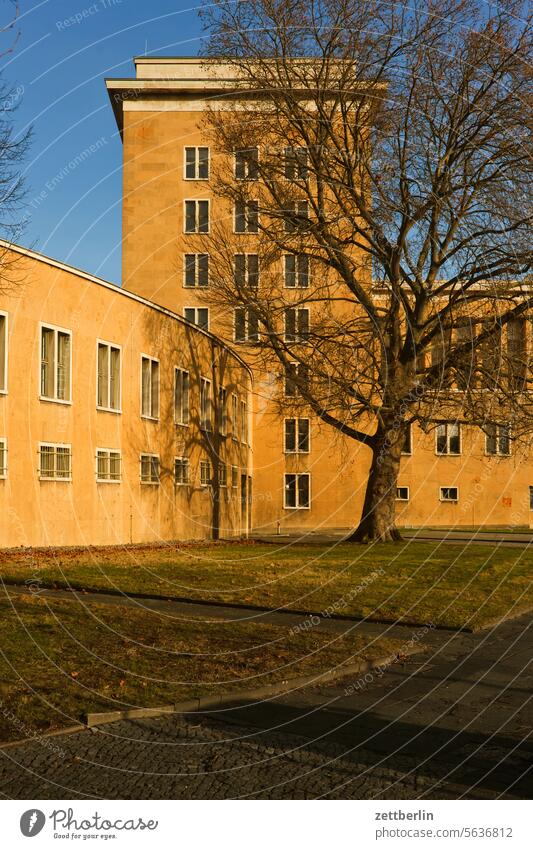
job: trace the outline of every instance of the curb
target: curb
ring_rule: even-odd
[[[250,702],[260,700],[267,700],[307,686],[330,682],[377,668],[391,666],[401,658],[395,654],[368,661],[362,661],[316,674],[301,676],[254,689],[238,691],[225,695],[205,696],[182,701],[173,704],[147,708],[139,708],[121,711],[114,711],[84,714],[82,718],[85,727],[90,728],[117,721],[157,717],[167,714],[184,714],[198,712],[214,712],[223,711],[232,705]],[[421,653],[426,649],[420,648],[406,652],[402,659]]]

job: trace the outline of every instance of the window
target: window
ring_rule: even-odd
[[[235,207],[234,227],[237,234],[252,233],[258,233],[259,227],[259,218],[258,201],[252,200],[246,202],[240,201],[236,202]]]
[[[188,307],[184,307],[184,318],[189,322],[207,331],[209,328],[209,308]]]
[[[8,340],[7,332],[8,328],[8,319],[6,313],[0,313],[0,393],[7,393],[7,388]]]
[[[198,287],[203,288],[207,287],[209,282],[209,254],[184,254],[184,286],[188,288]]]
[[[526,336],[526,324],[524,318],[516,318],[509,321],[507,325],[507,354],[509,361],[510,384],[512,389],[516,391],[520,391],[524,389],[527,375]]]
[[[510,428],[508,424],[493,424],[486,424],[485,433],[485,449],[487,454],[501,456],[510,456]]]
[[[153,358],[143,355],[141,358],[141,415],[146,418],[158,419],[159,415],[159,361]]]
[[[459,455],[461,451],[460,436],[460,427],[458,423],[444,423],[437,426],[436,434],[436,453],[440,455]]]
[[[309,225],[309,208],[307,200],[299,200],[289,204],[285,211],[284,219],[285,225],[285,231],[289,233],[300,232],[307,229]]]
[[[285,483],[284,490],[284,507],[287,509],[308,509],[310,506],[310,473],[301,473],[299,474],[285,474],[284,479]]]
[[[309,338],[309,308],[291,308],[285,308],[285,342],[306,342]]]
[[[284,451],[287,453],[308,453],[310,449],[310,423],[308,418],[291,418],[285,419],[284,432]]]
[[[119,450],[105,449],[97,449],[96,456],[97,467],[96,470],[96,476],[97,482],[120,482],[121,478],[121,454]]]
[[[257,289],[259,285],[259,258],[257,254],[246,254],[236,254],[234,260],[234,273],[235,283],[238,289],[247,288]]]
[[[212,408],[211,385],[211,381],[202,377],[200,381],[200,426],[203,430],[212,431]]]
[[[42,480],[60,480],[71,481],[71,445],[42,443],[39,447],[39,478]]]
[[[121,351],[119,347],[105,342],[97,342],[97,405],[99,409],[110,411],[119,412],[120,408],[121,380],[120,376],[121,362],[120,364]]]
[[[259,324],[257,315],[251,307],[239,307],[234,310],[234,340],[237,342],[244,342],[255,343],[259,342]]]
[[[234,489],[238,487],[238,467],[232,464],[231,469],[231,485]]]
[[[404,486],[400,486],[396,488],[396,500],[401,501],[409,501],[409,487]]]
[[[7,476],[7,441],[3,437],[0,441],[0,479],[5,479]]]
[[[307,288],[309,285],[309,257],[304,254],[289,254],[284,256],[284,280],[286,288]]]
[[[175,424],[182,425],[189,425],[189,372],[179,368],[175,368],[174,401],[174,418]]]
[[[185,200],[185,234],[204,233],[209,233],[209,200]]]
[[[207,180],[209,177],[209,147],[185,147],[185,180]]]
[[[404,455],[412,455],[412,426],[409,422],[403,426],[404,428],[404,437],[402,449],[401,453]]]
[[[291,181],[302,180],[306,180],[308,175],[308,149],[304,147],[287,147],[285,150],[285,160],[284,175],[286,179]]]
[[[440,487],[440,501],[445,502],[458,502],[458,487]]]
[[[308,369],[306,365],[301,363],[293,362],[287,365],[285,380],[285,395],[288,397],[296,397],[301,395],[301,389],[305,390],[307,388],[308,380]]]
[[[224,463],[219,463],[218,470],[218,478],[220,487],[227,487],[227,467]]]
[[[231,399],[231,431],[233,439],[236,441],[238,437],[237,422],[238,400],[237,395],[233,393]]]
[[[530,510],[533,510],[533,486],[530,486],[529,489],[529,504]]]
[[[248,149],[243,149],[235,151],[235,178],[241,180],[258,180],[258,147],[253,147]]]
[[[44,399],[70,403],[71,397],[71,332],[50,326],[41,326],[41,361],[40,384],[40,397]]]
[[[200,482],[201,486],[206,487],[211,485],[211,473],[210,462],[207,460],[200,460]]]
[[[189,484],[189,460],[185,457],[175,458],[174,467],[174,481],[176,485],[185,485]]]
[[[246,445],[248,441],[248,427],[247,410],[247,406],[246,402],[241,400],[240,403],[240,441]]]
[[[227,430],[227,390],[223,387],[219,387],[219,398],[217,419],[218,423],[218,431],[221,436],[226,436]]]
[[[158,455],[148,454],[141,454],[140,461],[140,479],[142,484],[159,484],[160,480],[160,461]]]

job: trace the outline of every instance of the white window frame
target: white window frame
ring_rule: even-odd
[[[295,388],[294,392],[289,394],[287,391],[288,383],[290,379],[287,372],[283,375],[284,385],[284,397],[289,398],[302,398],[303,396],[298,385],[294,384]],[[296,378],[300,378],[299,372],[300,368],[305,368],[305,364],[301,363],[298,361],[290,361],[289,365],[295,366],[295,374]],[[307,378],[309,381],[309,372],[307,372]]]
[[[227,406],[228,396],[227,389],[223,386],[219,386],[219,391],[217,415],[217,426],[219,435],[224,437],[227,436],[228,424],[228,410]]]
[[[283,274],[284,288],[288,289],[292,291],[296,290],[309,289],[311,285],[311,263],[309,255],[302,252],[288,253],[283,255]],[[298,268],[298,258],[304,256],[307,260],[307,284],[303,285],[300,281],[301,277],[301,272]],[[287,283],[288,278],[287,261],[289,257],[294,257],[295,263],[295,269],[294,273],[295,277],[295,285],[293,286]]]
[[[244,158],[244,167],[245,175],[240,178],[237,174],[238,154],[242,154],[252,150],[256,150],[257,154],[256,167],[259,168],[259,155],[260,153],[258,145],[255,145],[249,148],[240,148],[234,150],[234,165],[233,172],[235,180],[240,181],[238,182],[245,181],[256,182],[259,178],[259,173],[255,176],[250,176],[250,159]]]
[[[305,306],[289,306],[289,305],[284,308],[284,341],[290,344],[305,344],[309,342],[309,336],[311,332],[311,311],[309,307]],[[287,315],[289,311],[295,312],[295,331],[293,340],[290,336],[287,330]],[[305,312],[307,313],[307,337],[299,335],[299,328],[300,314]]]
[[[200,375],[200,430],[207,432],[212,432],[213,428],[213,385],[211,379],[201,376]],[[207,388],[207,394],[205,393],[204,388]]]
[[[210,320],[210,314],[209,307],[203,307],[188,305],[183,306],[183,316],[185,321],[189,324],[207,332],[209,332]],[[207,327],[204,327],[198,324],[198,310],[202,309],[206,310],[207,316]],[[185,316],[186,310],[194,310],[195,318],[194,322],[190,322]]]
[[[231,469],[231,488],[233,489],[237,489],[238,487],[238,466],[232,464]]]
[[[160,359],[141,352],[140,359],[140,408],[141,418],[151,421],[159,421],[160,417],[161,397],[161,372]],[[157,415],[143,413],[143,359],[149,360],[150,364],[157,363]],[[153,412],[153,404],[152,381],[150,379],[150,408]]]
[[[439,486],[439,501],[442,503],[459,503],[459,487],[455,486]],[[456,498],[443,498],[443,489],[455,489],[456,493]]]
[[[3,437],[0,440],[0,480],[6,480],[8,471],[8,445],[7,438]]]
[[[248,409],[247,402],[241,398],[239,405],[239,440],[243,445],[248,445],[248,440],[249,436],[248,429]]]
[[[405,503],[410,501],[410,488],[407,486],[396,486],[396,495],[395,500],[401,502]],[[401,489],[406,491],[406,497],[401,497],[399,493]]]
[[[283,177],[287,182],[296,183],[301,183],[306,182],[309,178],[309,148],[306,146],[299,146],[289,145],[284,147],[283,152]],[[305,176],[301,176],[297,174],[293,177],[287,177],[287,166],[290,151],[296,154],[301,151],[304,152],[305,160],[304,168],[306,172]],[[296,172],[300,170],[301,164],[298,160],[298,156],[293,154],[292,159],[294,166]]]
[[[234,205],[233,216],[233,233],[239,236],[254,235],[258,235],[260,231],[259,224],[260,219],[259,206],[259,200],[252,198],[247,201],[243,201],[245,209],[244,214],[245,229],[241,231],[236,229],[237,217],[237,201]],[[250,203],[257,203],[257,230],[249,230],[249,219],[247,213],[247,208]]]
[[[284,495],[283,499],[284,509],[289,510],[307,510],[311,509],[312,498],[311,493],[311,474],[308,472],[285,472],[283,478],[283,485]],[[298,477],[304,477],[305,475],[308,479],[308,505],[300,505],[299,503]],[[287,504],[287,487],[286,478],[293,475],[296,479],[296,505],[294,506]]]
[[[122,414],[122,346],[102,339],[96,339],[96,408],[101,411],[108,412],[115,414]],[[99,376],[98,361],[99,347],[105,345],[108,349],[108,402],[111,398],[111,349],[118,350],[119,354],[118,385],[118,407],[114,407],[98,404],[99,386],[98,387]]]
[[[202,236],[210,234],[211,210],[210,198],[185,198],[183,201],[183,235],[198,235]],[[186,228],[186,223],[187,219],[186,214],[186,203],[195,203],[195,225],[197,229],[193,231],[188,231]],[[199,208],[198,204],[205,201],[208,205],[207,210],[207,230],[199,231]]]
[[[212,475],[211,464],[209,460],[204,458],[200,460],[199,468],[200,478],[200,486],[203,488],[209,488],[212,484]],[[207,476],[204,476],[203,472],[207,470]]]
[[[219,462],[218,467],[218,484],[220,488],[227,488],[227,466],[225,463]]]
[[[238,397],[236,393],[232,393],[231,398],[231,433],[233,441],[238,442]]]
[[[174,367],[174,399],[173,403],[174,409],[174,422],[176,426],[185,427],[189,427],[190,423],[190,374],[188,370],[177,366]],[[182,378],[181,409],[181,418],[177,417],[176,393],[178,381],[178,373],[186,377],[187,386],[185,394],[183,390],[183,380]],[[186,402],[184,405],[184,395],[186,394]]]
[[[291,455],[298,454],[303,454],[305,455],[310,454],[311,448],[311,435],[310,418],[305,416],[300,417],[296,416],[288,416],[283,419],[283,453]],[[299,421],[308,421],[308,446],[307,450],[303,450],[298,447],[299,441]],[[287,448],[286,437],[286,422],[295,420],[295,449],[291,450]]]
[[[209,277],[210,273],[209,269],[210,261],[210,256],[208,252],[199,253],[197,252],[183,252],[183,288],[190,290],[196,290],[198,289],[204,291],[209,287]],[[205,285],[198,282],[199,278],[199,258],[204,256],[207,257],[207,282]],[[193,285],[187,283],[187,264],[186,259],[189,255],[195,257],[194,278],[195,281]]]
[[[235,344],[242,345],[257,345],[260,341],[259,321],[257,317],[257,331],[256,338],[251,338],[250,329],[250,313],[253,312],[253,307],[249,306],[240,306],[233,309],[233,336]],[[244,314],[244,339],[237,339],[237,312],[241,310]]]
[[[122,481],[122,454],[120,449],[116,448],[109,448],[97,447],[95,456],[96,462],[95,472],[96,478],[96,482],[99,484],[120,484]],[[118,455],[119,469],[120,469],[118,478],[106,477],[103,478],[99,476],[98,457],[99,454],[106,454],[109,465],[109,475],[111,475],[111,454]]]
[[[495,428],[496,452],[489,452],[487,447],[489,438],[490,438],[488,433],[484,432],[485,440],[485,456],[489,457],[510,458],[512,453],[511,450],[510,424],[494,423],[487,423],[488,426],[492,425]],[[509,444],[509,450],[506,454],[499,450],[500,440],[501,439],[500,432],[500,428],[507,428],[508,433],[507,437]]]
[[[54,443],[43,441],[38,443],[39,453],[39,459],[38,476],[40,481],[65,482],[72,482],[72,444],[66,443]],[[53,451],[54,461],[54,474],[51,476],[42,474],[41,465],[41,451],[43,447],[51,448],[55,450]],[[65,448],[69,449],[69,476],[57,476],[57,448]]]
[[[189,457],[183,455],[181,456],[176,456],[174,459],[174,484],[181,487],[190,485],[190,466]],[[176,471],[176,465],[178,462],[182,464],[182,468],[185,469],[185,474],[186,480],[177,480]]]
[[[70,406],[72,403],[72,387],[73,335],[72,331],[66,328],[45,322],[39,322],[39,367],[38,376],[39,398],[42,401]],[[42,336],[43,330],[48,330],[53,331],[54,335],[53,352],[53,396],[43,395],[41,391],[42,387]],[[58,389],[58,333],[68,335],[70,340],[69,347],[69,399],[61,399],[57,397]]]
[[[300,217],[306,221],[311,222],[310,215],[310,207],[309,200],[305,198],[301,198],[291,202],[290,213],[294,218]],[[307,232],[307,227],[295,225],[294,228],[288,217],[284,217],[284,231],[288,234],[295,234]],[[306,216],[301,215],[300,209],[304,204],[307,212]],[[289,207],[284,211],[289,213]]]
[[[0,385],[0,395],[8,395],[8,364],[9,360],[8,355],[9,325],[9,319],[7,311],[0,310],[0,316],[3,320],[3,332],[4,336],[3,340],[4,344],[3,371],[4,380],[2,385]]]
[[[156,486],[160,485],[161,477],[161,472],[160,455],[147,452],[141,452],[139,460],[139,478],[141,485]],[[155,459],[158,461],[157,472],[157,480],[143,480],[142,471],[142,462],[143,458],[150,458],[150,460]],[[152,465],[150,462],[150,469],[152,469]]]
[[[459,422],[448,421],[446,422],[440,422],[435,429],[435,444],[434,448],[436,457],[457,457],[462,455],[462,445],[463,441],[462,437],[461,426]],[[458,427],[459,451],[451,453],[449,449],[450,443],[449,427],[455,425]],[[438,435],[439,427],[443,426],[446,428],[446,452],[440,452],[437,450],[438,446]]]
[[[248,252],[241,251],[235,253],[233,259],[234,282],[237,287],[237,283],[236,256],[244,256],[244,286],[249,289],[258,290],[260,285],[260,258],[258,253],[252,251]],[[257,258],[257,285],[250,285],[250,280],[249,257],[253,256]]]
[[[209,145],[183,145],[183,179],[188,182],[198,181],[203,182],[210,180],[210,171],[211,153]],[[195,150],[195,177],[187,177],[187,150]],[[202,177],[198,176],[200,160],[199,153],[199,149],[207,150],[207,177]]]

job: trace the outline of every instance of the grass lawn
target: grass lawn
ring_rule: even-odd
[[[167,615],[123,607],[13,595],[11,601],[0,601],[0,740],[23,739],[39,732],[60,728],[76,722],[84,712],[162,705],[199,695],[225,694],[244,688],[248,689],[301,675],[317,673],[360,660],[379,658],[402,649],[399,642],[387,639],[372,640],[358,635],[341,637],[322,633],[317,629],[294,633],[287,627],[245,623],[209,623],[171,618]]]
[[[282,542],[276,545],[246,543],[82,550],[78,551],[18,552],[0,552],[0,576],[8,583],[39,582],[44,586],[70,586],[83,589],[119,590],[130,594],[141,593],[173,597],[185,597],[313,611],[325,611],[377,620],[429,623],[458,627],[480,627],[497,617],[511,615],[533,608],[533,554],[527,547],[507,548],[496,545],[443,544],[438,542],[405,542],[390,545],[356,546],[347,544],[319,545]]]

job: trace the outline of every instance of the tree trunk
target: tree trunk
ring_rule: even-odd
[[[348,537],[347,541],[360,543],[397,541],[402,538],[395,526],[395,509],[397,482],[404,436],[404,428],[395,423],[389,427],[380,427],[374,436],[373,455],[366,488],[362,515],[357,529]]]

